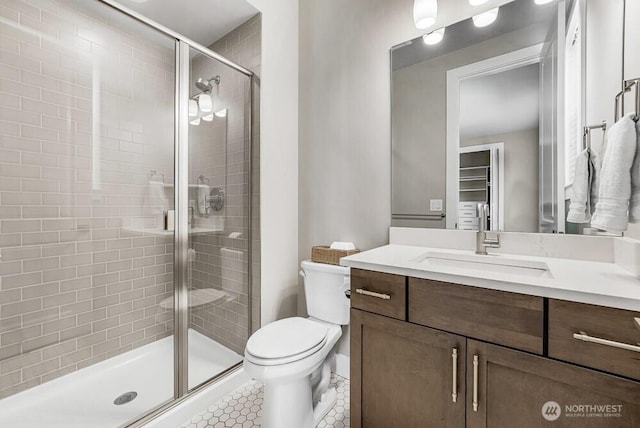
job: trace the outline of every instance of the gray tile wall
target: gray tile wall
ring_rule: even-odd
[[[222,135],[214,129],[203,135],[200,129],[189,135],[195,137],[190,143],[191,169],[192,181],[200,174],[204,174],[212,184],[223,186],[226,193],[226,204],[219,214],[224,216],[225,234],[195,235],[191,240],[191,245],[197,252],[196,261],[193,266],[192,288],[214,288],[224,290],[229,296],[229,300],[201,306],[192,310],[190,320],[192,327],[239,353],[243,354],[248,334],[249,325],[248,254],[248,229],[252,228],[252,270],[253,327],[259,326],[260,289],[259,274],[259,144],[258,133],[259,125],[258,108],[253,113],[254,137],[253,152],[249,151],[250,82],[244,75],[212,61],[198,58],[192,63],[192,82],[199,77],[221,76],[220,88],[214,88],[214,111],[219,107],[229,109],[226,124],[226,147],[218,147],[219,140],[211,139],[212,135]],[[258,14],[212,45],[211,49],[260,75],[261,32],[261,18]],[[248,204],[249,198],[249,182],[252,178],[252,219],[249,218]],[[253,162],[253,176],[249,170],[250,155]],[[242,233],[239,238],[228,237],[233,232]],[[223,158],[225,166],[220,165]]]
[[[70,2],[62,0],[7,0],[0,5],[0,112],[0,361],[0,394],[2,398],[171,334],[172,314],[158,305],[172,293],[172,237],[135,231],[142,227],[159,229],[163,198],[149,198],[149,170],[159,172],[152,180],[165,181],[166,206],[172,206],[174,57],[173,42],[95,2]]]

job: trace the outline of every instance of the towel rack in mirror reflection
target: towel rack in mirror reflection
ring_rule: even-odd
[[[446,213],[441,213],[437,214],[424,214],[426,215],[420,214],[392,214],[392,219],[405,220],[441,220],[446,217]]]
[[[633,120],[637,122],[640,117],[640,78],[636,78],[623,81],[622,91],[617,94],[615,98],[615,119],[616,123],[625,114],[624,99],[624,95],[629,92],[635,87],[635,101],[634,105],[635,109],[635,114]]]
[[[603,132],[606,131],[607,125],[606,121],[604,119],[601,124],[597,125],[590,125],[583,127],[583,149],[591,149],[591,131],[597,129],[601,129]]]

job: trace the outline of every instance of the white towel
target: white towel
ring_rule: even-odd
[[[603,160],[596,209],[592,219],[591,227],[615,233],[624,232],[627,228],[629,219],[628,215],[629,201],[631,194],[631,168],[636,152],[637,141],[635,123],[632,119],[632,113],[623,117],[608,130],[608,141]]]
[[[591,218],[591,205],[590,201],[591,195],[591,186],[594,172],[592,163],[590,157],[590,149],[585,149],[577,155],[575,162],[574,178],[573,182],[571,202],[569,208],[569,212],[567,216],[567,221],[573,223],[588,223]]]
[[[589,157],[593,172],[591,181],[590,196],[590,213],[594,213],[597,205],[599,188],[601,176],[602,164],[602,156],[600,156],[597,150],[593,146],[590,150],[590,157]],[[603,145],[600,153],[604,153],[606,145],[606,133],[602,133],[604,134]]]
[[[631,170],[631,193],[629,213],[629,221],[633,223],[640,223],[640,120],[636,124],[636,153]]]
[[[143,206],[143,215],[146,216],[153,217],[158,221],[157,225],[162,225],[164,211],[168,210],[168,201],[166,197],[164,183],[157,181],[149,181],[149,182],[144,191]]]

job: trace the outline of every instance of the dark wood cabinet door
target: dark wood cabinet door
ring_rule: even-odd
[[[468,339],[467,344],[467,428],[497,428],[501,427],[536,428],[542,427],[559,428],[640,428],[640,383],[600,372],[498,346],[479,342]],[[477,370],[477,409],[474,409],[474,388],[476,380],[474,364],[474,357],[478,357]]]
[[[352,308],[351,315],[351,423],[353,428],[423,428],[427,427],[450,428],[462,428],[465,424],[465,338]],[[457,352],[457,363],[455,367],[457,377],[456,386],[454,391],[454,356]],[[454,403],[453,392],[458,394]]]

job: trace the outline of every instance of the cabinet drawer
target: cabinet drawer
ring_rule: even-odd
[[[468,218],[460,217],[458,220],[459,225],[464,225],[477,226],[478,224],[478,218],[476,217],[472,218]]]
[[[476,209],[462,209],[458,211],[458,215],[459,217],[468,218],[476,218],[476,220],[478,215]]]
[[[357,269],[351,269],[351,307],[399,319],[406,320],[406,277],[404,276],[390,274]]]
[[[631,311],[609,308],[593,305],[555,300],[549,300],[549,356],[555,358],[617,374],[640,380],[640,330],[640,313]],[[631,349],[623,349],[623,345],[631,345]],[[580,337],[591,341],[582,341]],[[579,336],[574,339],[574,334]]]
[[[409,278],[409,299],[408,318],[411,322],[506,346],[541,354],[543,350],[544,320],[544,298],[538,297],[429,280]]]
[[[470,209],[476,211],[477,209],[478,202],[459,202],[458,207],[459,210],[465,210]]]

